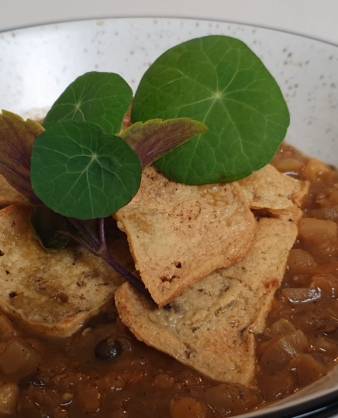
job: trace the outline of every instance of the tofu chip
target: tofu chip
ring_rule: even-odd
[[[267,166],[239,182],[251,208],[258,210],[264,210],[277,217],[286,218],[290,218],[297,221],[301,216],[302,212],[299,208],[309,189],[309,182],[305,181],[301,181],[281,173],[271,165]]]
[[[9,206],[0,212],[0,309],[11,316],[17,319],[30,329],[45,336],[62,337],[67,337],[73,334],[89,319],[100,311],[108,302],[112,302],[115,289],[122,281],[117,273],[107,266],[104,261],[82,249],[70,249],[47,252],[40,245],[35,236],[30,223],[31,212],[28,207]]]
[[[158,309],[126,283],[116,291],[115,298],[117,309],[122,321],[138,339],[151,346],[170,355],[182,363],[217,381],[238,383],[248,385],[253,381],[255,369],[255,334],[263,331],[275,292],[282,282],[289,252],[296,238],[297,230],[295,223],[284,220],[263,218],[259,221],[255,240],[249,252],[244,259],[232,267],[214,272],[198,283],[165,308]]]
[[[144,169],[140,190],[131,202],[116,213],[119,228],[126,233],[136,268],[155,302],[160,306],[164,306],[181,294],[189,287],[217,269],[229,266],[244,257],[251,245],[256,228],[256,221],[238,184],[222,184],[199,186],[190,186],[169,181],[152,167]]]

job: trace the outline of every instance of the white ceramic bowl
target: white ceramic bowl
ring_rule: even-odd
[[[0,107],[27,116],[41,116],[67,85],[77,76],[87,71],[96,70],[118,72],[135,88],[148,65],[162,52],[175,44],[194,37],[210,34],[227,34],[242,39],[260,56],[279,82],[288,102],[292,119],[287,141],[305,152],[318,157],[332,164],[338,164],[338,48],[334,45],[292,34],[253,26],[215,21],[159,18],[121,18],[117,19],[90,20],[39,26],[0,33]],[[246,414],[245,417],[269,416],[286,417],[320,407],[338,397],[338,369],[320,381],[263,411]]]

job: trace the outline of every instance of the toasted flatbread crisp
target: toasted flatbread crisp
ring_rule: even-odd
[[[26,198],[15,190],[7,181],[1,174],[0,176],[0,208],[2,208],[9,205],[18,203],[19,204],[28,204],[28,202]]]
[[[126,233],[136,268],[154,300],[161,307],[172,301],[186,289],[216,269],[229,266],[244,257],[251,245],[256,227],[255,219],[238,184],[191,186],[171,182],[151,167],[144,170],[140,191],[129,204],[116,213],[119,228]]]
[[[116,288],[122,281],[116,273],[106,265],[103,261],[84,250],[61,250],[47,253],[40,245],[35,236],[30,223],[30,209],[18,206],[10,206],[0,211],[0,309],[19,320],[31,329],[45,336],[66,337],[76,332],[89,318],[98,313],[106,303],[112,301],[113,295]]]
[[[289,252],[296,238],[297,230],[295,223],[284,220],[262,218],[259,222],[255,240],[247,256],[239,263],[229,268],[220,270],[211,274],[201,282],[197,283],[167,307],[160,309],[156,308],[128,284],[124,284],[116,291],[115,300],[120,318],[138,339],[153,347],[170,355],[179,361],[218,381],[238,383],[249,385],[254,377],[255,365],[255,343],[254,334],[262,332],[265,326],[265,320],[268,314],[275,291],[281,285]]]
[[[281,217],[285,219],[289,218],[298,220],[302,213],[299,209],[305,196],[308,192],[309,188],[309,182],[305,181],[301,181],[281,173],[271,165],[267,166],[239,182],[251,208],[258,210],[264,210],[277,217]]]

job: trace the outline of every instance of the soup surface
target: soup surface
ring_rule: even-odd
[[[286,396],[319,378],[335,365],[338,354],[338,247],[337,233],[338,211],[338,172],[318,161],[308,159],[289,146],[284,146],[273,162],[279,170],[297,178],[310,180],[311,184],[310,192],[304,204],[304,216],[299,225],[299,237],[290,254],[285,278],[281,289],[277,292],[264,334],[257,337],[257,361],[256,386],[250,389],[236,385],[221,384],[209,380],[165,355],[145,346],[137,341],[120,322],[113,306],[90,323],[78,334],[68,340],[46,341],[26,332],[4,316],[0,316],[0,412],[10,417],[33,418],[81,418],[85,417],[116,418],[219,418],[249,411]]]

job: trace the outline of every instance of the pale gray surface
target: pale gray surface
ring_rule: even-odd
[[[333,41],[338,43],[338,31],[337,26],[338,4],[337,0],[212,0],[205,1],[199,0],[131,0],[127,1],[107,0],[60,0],[56,1],[36,0],[0,0],[0,28],[11,28],[26,25],[82,18],[103,17],[153,16],[174,17],[217,18],[224,20],[250,23],[289,30]]]
[[[303,150],[337,165],[338,147],[337,135],[338,131],[338,50],[335,46],[288,34],[249,26],[217,22],[171,19],[111,19],[109,20],[87,21],[39,27],[0,34],[0,107],[27,115],[34,115],[47,109],[66,85],[75,77],[86,71],[95,70],[115,71],[121,73],[135,88],[141,75],[154,58],[167,48],[186,39],[211,33],[226,34],[238,37],[247,42],[261,57],[279,81],[288,101],[292,116],[292,123],[288,135],[288,140]],[[315,392],[308,388],[309,399],[319,395],[319,390],[326,393],[337,389],[338,376],[334,375],[316,383]],[[294,398],[305,396],[305,392],[299,392]],[[254,413],[246,416],[262,416]]]

